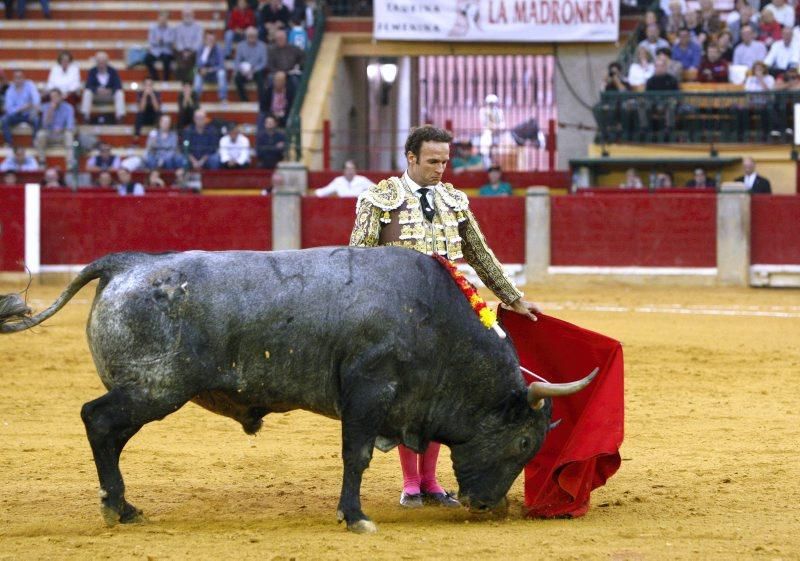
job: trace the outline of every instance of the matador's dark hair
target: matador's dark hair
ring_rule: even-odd
[[[426,141],[433,142],[439,142],[452,143],[453,137],[447,130],[429,125],[423,125],[412,130],[407,139],[405,145],[406,155],[409,151],[419,158],[421,145]]]

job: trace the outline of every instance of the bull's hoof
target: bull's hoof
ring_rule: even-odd
[[[144,521],[143,512],[127,502],[123,506],[121,514],[116,509],[101,503],[101,514],[107,527],[112,527],[120,523],[125,524],[130,524]]]
[[[358,534],[372,534],[377,532],[377,527],[375,523],[369,520],[362,520],[364,519],[353,522],[347,526],[348,530]]]

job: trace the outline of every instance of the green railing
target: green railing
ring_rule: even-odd
[[[663,143],[718,143],[722,142],[791,143],[793,138],[795,103],[800,103],[800,91],[758,92],[602,92],[600,102],[593,108],[598,127],[597,143],[630,142]]]
[[[296,162],[302,158],[302,125],[300,115],[318,53],[321,45],[325,29],[326,19],[323,11],[319,8],[315,14],[314,37],[309,50],[306,54],[302,76],[293,101],[287,120],[286,132],[289,144],[288,157]]]

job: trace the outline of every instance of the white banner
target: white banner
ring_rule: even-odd
[[[434,41],[541,42],[614,42],[618,40],[619,28],[619,0],[374,0],[374,37],[379,40]]]

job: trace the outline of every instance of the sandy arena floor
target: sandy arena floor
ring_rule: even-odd
[[[572,282],[527,291],[551,314],[620,339],[624,343],[626,366],[626,433],[621,471],[593,496],[593,508],[583,519],[546,521],[522,519],[522,478],[512,487],[510,516],[503,520],[480,520],[463,511],[432,509],[409,512],[398,506],[400,472],[396,453],[377,453],[363,483],[364,509],[380,527],[376,536],[352,536],[334,521],[341,476],[339,423],[303,412],[266,417],[264,430],[256,437],[247,437],[236,423],[190,404],[161,422],[147,425],[128,445],[121,459],[129,500],[146,513],[147,523],[107,529],[99,516],[96,474],[78,411],[83,403],[103,393],[86,345],[84,327],[95,287],[85,288],[68,307],[35,331],[0,338],[0,559],[257,559],[261,560],[394,559],[800,559],[800,291],[616,286]],[[34,285],[29,293],[36,310],[50,304],[62,286]],[[439,470],[447,488],[457,488],[445,452]],[[0,283],[0,294],[21,288]]]

